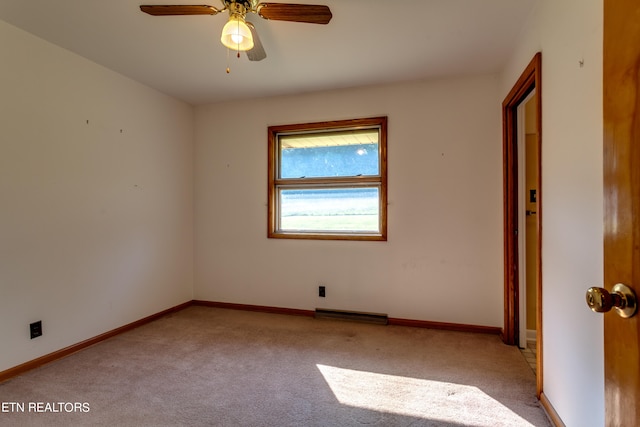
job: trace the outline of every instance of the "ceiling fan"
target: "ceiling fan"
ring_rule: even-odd
[[[260,41],[254,25],[246,20],[247,13],[254,13],[264,19],[319,24],[328,24],[333,16],[328,6],[320,5],[296,4],[261,2],[257,0],[221,0],[224,6],[220,9],[209,5],[141,5],[140,10],[148,14],[155,16],[188,15],[214,15],[227,11],[229,12],[229,19],[223,28],[221,39],[222,44],[229,48],[238,52],[238,57],[240,51],[245,51],[250,61],[260,61],[266,57],[266,53]]]

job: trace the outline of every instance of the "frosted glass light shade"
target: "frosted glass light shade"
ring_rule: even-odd
[[[231,16],[229,20],[223,28],[221,38],[222,44],[230,49],[241,51],[246,51],[252,49],[254,45],[253,39],[249,28],[242,17],[238,16]]]

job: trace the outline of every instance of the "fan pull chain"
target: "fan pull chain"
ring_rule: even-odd
[[[237,42],[237,58],[240,58],[240,43],[241,37],[238,37]],[[240,34],[240,22],[241,21],[237,20],[237,34]]]
[[[227,64],[226,73],[229,74],[230,74],[229,59],[229,55],[230,49],[227,49]],[[237,51],[237,57],[239,60],[240,56],[240,51]]]

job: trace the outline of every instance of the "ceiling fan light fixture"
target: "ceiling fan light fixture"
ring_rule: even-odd
[[[233,14],[223,28],[221,38],[222,44],[228,48],[239,51],[246,51],[251,49],[254,47],[254,43],[251,31],[247,25],[243,16],[237,14]]]

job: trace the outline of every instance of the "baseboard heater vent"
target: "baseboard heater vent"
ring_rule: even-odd
[[[360,322],[375,324],[386,325],[388,324],[388,317],[386,314],[370,313],[356,312],[339,310],[325,309],[317,309],[315,311],[315,318],[336,319]]]

